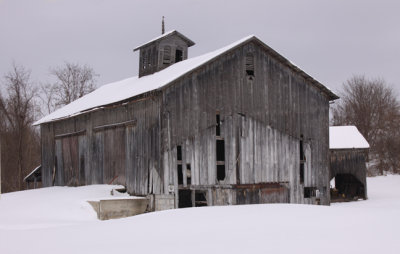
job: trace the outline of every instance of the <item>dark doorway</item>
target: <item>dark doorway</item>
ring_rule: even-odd
[[[331,199],[334,201],[345,201],[356,200],[360,198],[365,199],[365,189],[364,184],[359,181],[354,175],[350,174],[337,174],[335,177],[335,189],[331,194]]]
[[[176,63],[182,61],[183,59],[183,51],[178,49],[176,51],[175,57],[175,61]]]
[[[183,189],[179,190],[179,202],[178,207],[181,208],[191,207],[193,206],[192,201],[192,191],[187,189]]]

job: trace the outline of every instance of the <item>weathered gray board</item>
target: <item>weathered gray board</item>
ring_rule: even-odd
[[[288,190],[274,194],[275,198],[268,198],[268,189],[260,200],[276,200],[280,202],[329,204],[328,124],[329,96],[314,85],[310,78],[297,70],[288,67],[277,55],[253,40],[223,55],[177,80],[160,90],[135,97],[116,105],[111,105],[70,118],[41,125],[43,178],[44,187],[52,185],[55,174],[55,185],[67,185],[107,183],[116,177],[113,183],[126,184],[128,192],[134,195],[161,194],[174,194],[178,205],[178,190],[184,188],[207,190],[207,205],[249,203],[241,198],[237,201],[237,185],[277,183]],[[221,117],[221,138],[225,144],[225,179],[218,181],[216,175],[216,113]],[[183,171],[183,184],[179,186],[177,170],[177,145],[182,147],[182,160],[178,162],[184,166],[191,164],[191,185],[187,185],[187,171]],[[299,148],[302,134],[306,159],[304,183],[300,183],[299,174],[300,163]],[[245,71],[245,59],[248,52],[254,56],[254,77],[249,77]],[[319,191],[319,197],[304,198],[303,187],[316,187]],[[79,166],[75,170],[72,165]],[[124,154],[125,160],[120,159]]]

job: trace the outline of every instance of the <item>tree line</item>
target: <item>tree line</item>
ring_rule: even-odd
[[[5,74],[0,82],[1,86],[0,93],[0,143],[1,159],[0,163],[1,169],[1,192],[7,192],[26,189],[23,181],[24,177],[40,164],[41,159],[40,144],[40,131],[38,127],[32,126],[34,121],[51,112],[79,98],[95,89],[97,75],[90,66],[67,62],[60,66],[50,69],[50,76],[54,81],[35,85],[30,76],[31,71],[22,66],[14,64],[9,72]]]
[[[367,169],[370,176],[388,173],[400,174],[400,103],[395,91],[384,79],[379,79],[368,78],[364,76],[354,76],[343,84],[342,90],[340,94],[341,99],[332,107],[332,116],[331,125],[355,125],[369,143],[370,147],[368,155]]]

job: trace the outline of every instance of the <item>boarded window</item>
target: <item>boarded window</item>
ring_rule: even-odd
[[[253,54],[249,53],[246,56],[245,69],[246,67],[246,75],[252,77],[254,77],[254,58]]]
[[[182,61],[183,59],[183,51],[179,49],[177,49],[175,53],[175,61],[176,63]]]
[[[170,46],[166,46],[164,47],[163,60],[163,64],[167,65],[171,63],[171,48]]]

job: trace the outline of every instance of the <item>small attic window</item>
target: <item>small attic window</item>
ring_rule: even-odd
[[[246,56],[246,60],[245,64],[246,74],[247,76],[254,77],[254,57],[252,53],[247,53]]]
[[[183,51],[179,49],[177,49],[175,53],[175,63],[179,62],[183,60]]]
[[[166,46],[164,47],[163,58],[163,64],[166,64],[167,65],[171,63],[171,48],[170,46]]]

